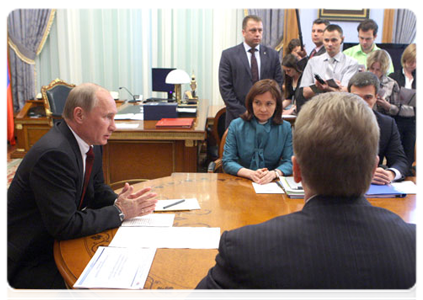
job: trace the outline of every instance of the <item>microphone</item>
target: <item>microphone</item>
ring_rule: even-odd
[[[125,87],[119,87],[119,89],[124,89],[132,96],[133,100],[129,101],[129,102],[133,103],[131,102],[137,102],[137,101],[134,95]]]

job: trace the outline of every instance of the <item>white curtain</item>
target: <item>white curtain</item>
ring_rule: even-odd
[[[123,90],[119,91],[120,86],[125,86],[134,94],[142,94],[144,98],[161,95],[151,92],[151,67],[172,67],[185,70],[189,74],[195,73],[198,86],[197,93],[200,98],[209,100],[209,104],[222,104],[218,83],[218,68],[222,50],[242,42],[241,26],[244,10],[215,9],[58,9],[55,23],[52,28],[44,50],[36,61],[38,90],[55,78],[60,78],[70,83],[79,84],[85,82],[95,82],[112,91],[118,91],[123,99],[131,97]],[[182,88],[188,90],[189,84]]]

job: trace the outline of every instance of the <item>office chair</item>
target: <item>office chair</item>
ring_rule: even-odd
[[[419,176],[420,176],[420,131],[418,137],[417,135],[416,144],[414,147],[414,161],[412,167],[412,168],[414,175]]]
[[[219,150],[219,156],[216,160],[209,163],[207,171],[209,173],[224,173],[223,167],[222,164],[222,159],[224,150],[224,146],[226,141],[227,133],[228,135],[228,130],[226,130],[223,135],[220,141]]]
[[[219,154],[218,152],[221,139],[225,131],[225,125],[226,107],[222,107],[215,115],[212,128],[207,130],[211,134],[211,138],[210,141],[208,138],[208,143],[207,148],[209,160],[213,161],[217,159]]]
[[[54,80],[47,86],[42,86],[41,91],[45,109],[46,115],[49,119],[49,122],[51,126],[56,122],[62,118],[62,114],[65,104],[67,98],[71,90],[76,85],[72,84],[69,84],[58,78]]]

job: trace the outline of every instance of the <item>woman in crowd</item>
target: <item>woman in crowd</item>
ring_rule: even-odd
[[[287,53],[286,51],[285,55],[291,54],[295,56],[299,60],[301,60],[306,54],[305,52],[301,50],[301,43],[299,39],[292,39],[288,44],[287,49]]]
[[[414,97],[404,97],[404,99],[400,99],[397,107],[396,114],[393,114],[395,118],[401,138],[402,144],[409,163],[410,171],[408,175],[414,175],[414,171],[411,167],[415,159],[416,126],[416,98],[414,93]],[[395,79],[398,83],[401,89],[416,90],[416,44],[413,43],[406,47],[402,55],[401,60],[402,69],[397,70],[389,75],[389,77]]]
[[[398,104],[399,96],[400,89],[398,83],[393,79],[387,76],[387,73],[391,62],[389,54],[384,50],[380,49],[372,52],[367,59],[367,66],[368,70],[377,76],[380,82],[380,87],[375,108],[379,111],[385,114],[396,115],[398,109],[396,105]]]
[[[222,161],[224,171],[227,173],[251,179],[254,182],[261,184],[269,183],[279,176],[286,176],[292,174],[292,167],[291,156],[293,155],[292,144],[292,136],[291,125],[282,119],[282,97],[280,89],[278,85],[274,80],[269,79],[265,79],[255,83],[247,95],[246,100],[246,105],[247,111],[239,118],[233,120],[229,126]]]
[[[305,100],[303,96],[302,88],[300,87],[302,72],[297,64],[298,60],[296,56],[292,54],[289,54],[284,57],[282,62],[282,66],[284,73],[284,96],[283,107],[284,109],[283,114],[287,114],[290,115],[298,113]]]

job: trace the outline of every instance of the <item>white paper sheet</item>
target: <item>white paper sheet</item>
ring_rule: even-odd
[[[181,248],[204,249],[217,249],[219,244],[220,236],[220,228],[194,227],[120,227],[118,230],[109,246],[114,247],[133,247],[156,248]]]
[[[417,192],[417,187],[415,183],[411,181],[403,181],[401,182],[394,182],[390,184],[398,191],[402,193],[409,194],[416,194]]]
[[[284,194],[284,192],[282,188],[275,182],[271,182],[266,184],[260,184],[253,182],[252,182],[254,189],[257,194]]]
[[[135,129],[139,127],[139,124],[135,123],[115,123],[117,129]]]
[[[124,221],[121,226],[133,226],[154,227],[169,227],[173,226],[174,219],[175,215],[173,214],[148,214],[150,215],[140,216],[142,217],[137,217],[127,220]]]
[[[200,209],[200,206],[196,198],[189,198],[185,199],[179,199],[163,200],[159,200],[156,204],[155,211],[168,211],[189,210],[195,210]],[[182,200],[184,200],[183,202],[172,206],[168,207],[170,205],[178,202]]]
[[[126,248],[104,247],[99,247],[95,254],[92,258],[75,284],[74,288],[109,288],[132,289],[143,289],[157,249]]]

